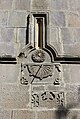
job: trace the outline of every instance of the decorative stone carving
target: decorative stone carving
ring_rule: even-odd
[[[49,76],[52,76],[53,69],[53,65],[28,65],[27,68],[28,66],[29,75],[34,77],[35,78],[39,78],[41,81],[44,77],[45,78]]]
[[[45,53],[41,50],[36,50],[32,55],[32,59],[34,62],[38,62],[39,63],[44,62],[45,58]]]

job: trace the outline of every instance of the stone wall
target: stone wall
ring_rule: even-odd
[[[0,0],[0,96],[0,119],[64,119],[80,119],[80,35],[80,0]],[[50,62],[48,65],[53,67],[52,70],[53,68],[52,76],[50,76],[42,80],[37,79],[37,76],[35,79],[33,83],[31,84],[32,77],[29,76],[29,74],[28,70],[23,69],[28,65],[26,62],[26,66],[24,66],[25,62],[29,61],[29,59],[25,60],[24,59],[19,57],[19,55],[23,49],[25,49],[26,46],[28,41],[27,33],[28,25],[27,27],[28,21],[28,17],[32,12],[36,13],[40,12],[41,13],[47,13],[48,15],[48,21],[49,23],[47,28],[49,32],[49,36],[47,40],[48,44],[49,44],[57,51],[59,59],[54,62]],[[23,77],[24,73],[27,78],[27,80],[23,81]],[[35,71],[38,68],[36,67]],[[21,63],[23,63],[22,65],[21,67]],[[14,61],[12,60],[17,59]]]

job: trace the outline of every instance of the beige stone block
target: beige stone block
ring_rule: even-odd
[[[17,83],[19,79],[20,67],[20,65],[16,64],[18,65],[10,64],[11,65],[6,64],[2,65],[4,64],[0,64],[0,83],[4,84],[5,83]]]
[[[7,11],[0,11],[0,27],[4,27],[7,26],[8,13]]]
[[[71,11],[70,14],[69,12],[67,16],[68,20],[68,26],[71,27],[80,27],[80,14],[75,12],[72,13]]]
[[[66,26],[65,15],[65,13],[64,12],[54,11],[52,12],[51,13],[51,25],[54,27],[62,27]]]
[[[51,10],[67,10],[68,8],[68,1],[66,0],[51,0]]]
[[[26,110],[14,110],[13,113],[13,119],[35,119],[35,112],[34,111]]]
[[[37,119],[56,119],[55,111],[53,110],[54,111],[50,110],[44,111],[46,110],[42,111],[38,111],[38,113],[37,111],[38,115]]]
[[[26,27],[27,23],[27,16],[26,12],[18,12],[20,11],[16,12],[18,11],[12,11],[14,12],[10,12],[9,15],[8,23],[8,27]]]
[[[23,108],[27,108],[31,106],[29,104],[28,106],[30,99],[30,92],[29,91],[30,87],[28,86],[24,87],[26,86],[21,86],[14,84],[5,84],[7,85],[4,84],[0,86],[1,93],[0,104],[1,109],[2,108],[9,109],[13,109],[20,108],[18,109]]]
[[[50,4],[51,0],[32,0],[32,10],[39,10],[44,11],[42,10],[50,9]]]
[[[13,0],[0,0],[0,9],[3,10],[8,10],[12,9],[12,4]]]
[[[11,119],[11,116],[12,112],[13,111],[9,110],[0,109],[0,118],[3,119]]]
[[[25,10],[29,11],[30,10],[31,0],[14,0],[14,2],[13,9],[18,10]]]

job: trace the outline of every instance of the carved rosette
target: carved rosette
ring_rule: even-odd
[[[36,62],[40,63],[45,61],[45,52],[44,54],[43,50],[36,50],[32,55],[32,59],[35,63]]]

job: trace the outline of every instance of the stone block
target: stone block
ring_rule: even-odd
[[[0,118],[3,119],[11,119],[11,116],[12,112],[13,111],[9,110],[0,109]]]
[[[13,0],[0,0],[0,9],[3,10],[10,10],[12,8],[12,4]]]
[[[0,31],[0,42],[8,43],[12,42],[16,42],[16,29],[10,28],[1,28]]]
[[[0,11],[0,27],[6,27],[7,25],[8,13],[7,11]]]
[[[80,41],[80,36],[79,38],[80,33],[80,29],[78,28],[61,28],[61,37],[63,44],[70,44],[79,43]]]
[[[24,44],[22,43],[26,44],[27,41],[25,40],[29,40],[25,38],[27,37],[26,30],[28,29],[24,28],[19,28],[17,31],[17,43],[18,41],[21,45],[21,43]]]
[[[67,10],[68,8],[68,4],[67,0],[51,0],[51,10]]]
[[[54,42],[58,43],[59,41],[59,32],[58,28],[55,28],[51,26],[50,31],[50,40],[49,38],[50,42]]]
[[[75,109],[73,108],[77,109],[80,109],[80,86],[75,84],[76,85],[73,85],[67,84],[65,89],[66,93],[66,106],[70,109]]]
[[[34,109],[39,108],[50,108],[48,109],[58,108],[58,106],[64,105],[64,101],[65,103],[64,98],[64,94],[63,90],[62,92],[63,88],[62,86],[61,90],[59,86],[55,86],[54,84],[52,85],[48,85],[47,83],[47,85],[33,85],[32,88],[32,108],[36,108]],[[43,90],[42,91],[41,87],[42,86]],[[51,88],[52,86],[52,90]]]
[[[32,0],[32,10],[41,10],[42,11],[48,9],[46,10],[50,9],[50,1],[52,0],[38,0],[40,1],[36,0]]]
[[[76,43],[74,44],[63,44],[63,51],[64,51],[63,55],[71,56],[75,57],[73,56],[78,57],[80,57],[80,43]]]
[[[27,23],[27,16],[26,12],[18,12],[20,11],[16,12],[18,11],[12,11],[14,12],[10,12],[9,15],[8,23],[8,27],[26,27]]]
[[[51,12],[51,25],[54,27],[64,27],[66,24],[65,20],[65,16],[64,12],[60,12],[56,11],[57,12]]]
[[[31,0],[14,0],[13,9],[18,10],[25,10],[29,11],[30,10]]]
[[[71,12],[67,14],[68,24],[69,27],[80,27],[80,15],[78,13],[74,12]]]
[[[63,66],[63,78],[65,82],[65,83],[76,84],[80,84],[80,75],[79,77],[80,71],[80,65],[78,64],[72,64],[74,65],[70,64],[66,64],[64,65]]]
[[[37,119],[56,119],[56,115],[54,110],[45,110],[47,111],[43,110],[45,111],[38,111],[37,114],[37,116],[38,114]]]
[[[5,64],[4,65],[0,64],[0,84],[3,83],[1,84],[8,83],[17,83],[19,79],[17,78],[19,78],[20,66],[21,65],[16,64],[18,65],[10,64],[11,65]]]
[[[17,45],[15,43],[11,42],[10,43],[8,42],[9,43],[1,42],[0,43],[0,56],[3,57],[7,57],[7,55],[11,57],[16,57],[17,55]]]
[[[69,9],[72,11],[80,11],[80,0],[69,0]]]
[[[29,104],[30,98],[30,93],[32,92],[29,92],[30,88],[30,86],[25,86],[27,87],[23,86],[22,86],[14,84],[15,85],[11,84],[5,84],[7,85],[4,84],[0,86],[0,91],[1,89],[0,93],[1,91],[0,95],[1,93],[0,103],[0,107],[6,109],[14,109],[18,108],[16,109],[20,108],[18,109],[23,108],[27,108],[31,106],[29,105],[30,103]]]
[[[72,110],[69,110],[68,117],[67,115],[68,119],[79,119],[80,117],[80,110],[76,109]]]
[[[43,67],[39,67],[42,65],[34,65],[36,64],[33,65],[29,64],[31,65],[27,64],[22,64],[21,68],[22,72],[21,71],[21,76],[25,78],[23,79],[26,79],[29,85],[30,84],[32,83],[33,84],[38,84],[42,83],[47,84],[45,83],[53,84],[55,81],[56,80],[58,79],[61,80],[62,72],[60,71],[61,69],[60,70],[61,66],[59,64],[55,65],[57,64],[54,65],[50,64],[45,65],[47,64],[43,65],[41,66]],[[35,77],[35,75],[38,70],[38,73]]]
[[[14,110],[13,113],[13,118],[11,119],[24,119],[22,118],[27,119],[35,119],[35,112],[34,111],[26,110]]]

